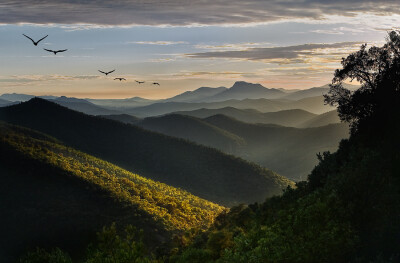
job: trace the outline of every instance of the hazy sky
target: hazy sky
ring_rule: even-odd
[[[357,0],[350,1],[280,0],[271,1],[251,0],[164,0],[70,1],[66,2],[53,0],[21,1],[5,1],[0,2],[0,94],[13,92],[40,95],[60,95],[99,98],[122,98],[138,96],[149,98],[162,98],[204,86],[214,87],[221,86],[229,87],[237,80],[261,83],[267,87],[293,89],[320,86],[330,82],[335,69],[339,67],[341,58],[350,52],[357,50],[362,43],[381,45],[388,30],[396,29],[400,24],[400,3],[396,1],[379,1]],[[22,33],[37,40],[48,34],[47,38],[35,46]],[[42,49],[69,49],[64,53],[54,55]],[[106,78],[98,70],[117,70]],[[126,77],[126,82],[113,81],[114,77]],[[147,81],[139,86],[135,80]],[[153,86],[150,82],[159,82],[161,86]]]

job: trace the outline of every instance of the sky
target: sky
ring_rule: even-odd
[[[400,5],[398,1],[355,0],[351,1],[307,0],[195,0],[114,0],[59,1],[54,0],[12,1],[5,0],[0,2],[0,93],[21,93],[37,95],[62,95],[83,98],[125,98],[138,96],[153,99],[170,97],[185,91],[204,87],[231,87],[235,81],[244,81],[261,84],[268,88],[302,89],[321,86],[331,82],[335,68],[340,68],[341,58],[359,49],[361,44],[383,45],[388,31],[397,29],[400,25]],[[21,34],[25,34],[36,40],[49,35],[36,46]],[[54,50],[69,49],[65,52],[55,55],[44,50],[44,48]],[[108,71],[116,69],[107,77],[97,70]],[[113,80],[122,76],[126,81]],[[135,80],[146,82],[139,85]],[[158,82],[159,86],[151,83]]]

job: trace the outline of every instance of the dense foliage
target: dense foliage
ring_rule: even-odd
[[[25,249],[37,246],[48,248],[58,246],[79,257],[88,242],[93,239],[94,234],[105,225],[109,225],[114,221],[121,227],[131,224],[145,231],[146,246],[153,250],[160,248],[168,250],[172,234],[191,228],[205,229],[212,223],[217,214],[224,210],[223,207],[197,197],[185,191],[134,174],[109,163],[62,145],[55,139],[34,131],[0,122],[0,177],[2,181],[0,188],[0,206],[1,210],[0,225],[5,226],[0,241],[0,261],[19,254]]]
[[[33,138],[17,131],[13,127],[6,124],[0,124],[0,132],[2,143],[6,143],[10,145],[20,152],[32,158],[56,167],[60,168],[65,171],[71,176],[75,176],[108,192],[113,199],[132,205],[136,205],[158,219],[163,221],[167,227],[171,227],[174,229],[187,229],[202,226],[206,227],[212,222],[216,215],[222,211],[223,207],[197,197],[185,191],[140,176],[127,171],[107,162],[54,142],[43,140]]]
[[[352,133],[350,138],[341,142],[338,151],[334,153],[325,152],[319,156],[319,163],[311,173],[307,181],[297,183],[296,189],[288,188],[282,196],[271,198],[262,204],[257,204],[232,208],[228,214],[221,214],[214,225],[208,232],[198,236],[190,245],[171,258],[173,262],[219,262],[398,262],[400,258],[400,185],[399,151],[400,147],[400,74],[400,35],[396,32],[391,32],[387,42],[382,48],[371,47],[368,51],[364,45],[360,51],[350,55],[343,62],[343,69],[336,71],[330,93],[326,97],[327,101],[338,105],[341,118],[351,123]],[[359,80],[363,84],[359,90],[352,92],[344,89],[341,84],[347,77]]]
[[[0,120],[19,125],[43,132],[60,140],[69,146],[120,166],[132,172],[138,173],[145,177],[184,189],[202,198],[225,205],[232,205],[244,202],[246,203],[264,200],[266,197],[281,193],[291,181],[271,171],[237,157],[227,155],[215,149],[202,146],[180,139],[170,137],[145,130],[141,128],[115,121],[83,114],[42,99],[36,98],[24,103],[0,109]]]

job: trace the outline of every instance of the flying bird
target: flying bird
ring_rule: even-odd
[[[126,79],[124,78],[114,78],[114,80],[119,80],[120,81],[125,80],[126,82]]]
[[[139,84],[145,83],[145,81],[140,81],[134,80]]]
[[[115,71],[115,68],[114,70],[107,72],[106,72],[99,70],[98,71],[106,75],[107,75]]]
[[[160,87],[160,84],[156,82],[151,83],[154,85],[159,85]]]
[[[35,46],[37,46],[39,42],[46,38],[48,35],[46,35],[46,36],[42,38],[37,41],[35,41],[31,38],[28,36],[24,34],[22,35],[24,36],[32,41]]]
[[[43,48],[45,49],[43,50],[47,50],[46,51],[54,53],[55,56],[57,53],[68,51],[67,50],[69,49],[59,50],[52,50]]]

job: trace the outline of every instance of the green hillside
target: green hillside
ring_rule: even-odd
[[[225,152],[233,154],[245,144],[244,140],[238,136],[210,124],[200,119],[189,116],[175,114],[172,114],[160,117],[152,117],[146,118],[136,124],[146,129],[162,133],[171,136],[187,139],[204,145],[222,150]]]
[[[220,151],[152,132],[130,125],[73,111],[43,99],[33,99],[24,103],[0,109],[0,119],[40,131],[55,137],[70,146],[116,164],[128,170],[173,186],[182,188],[196,195],[221,204],[228,205],[261,201],[268,197],[281,192],[291,182],[283,177],[269,170],[265,169],[236,157],[224,154]]]
[[[27,248],[37,246],[58,245],[73,251],[82,252],[85,245],[103,226],[116,222],[120,225],[132,224],[144,230],[147,236],[146,240],[153,248],[168,240],[169,236],[168,231],[182,230],[195,227],[206,228],[224,208],[179,189],[137,175],[104,161],[60,144],[57,140],[37,132],[0,122],[0,173],[2,181],[0,195],[1,225],[8,227],[2,233],[0,249],[0,259],[20,253]]]

